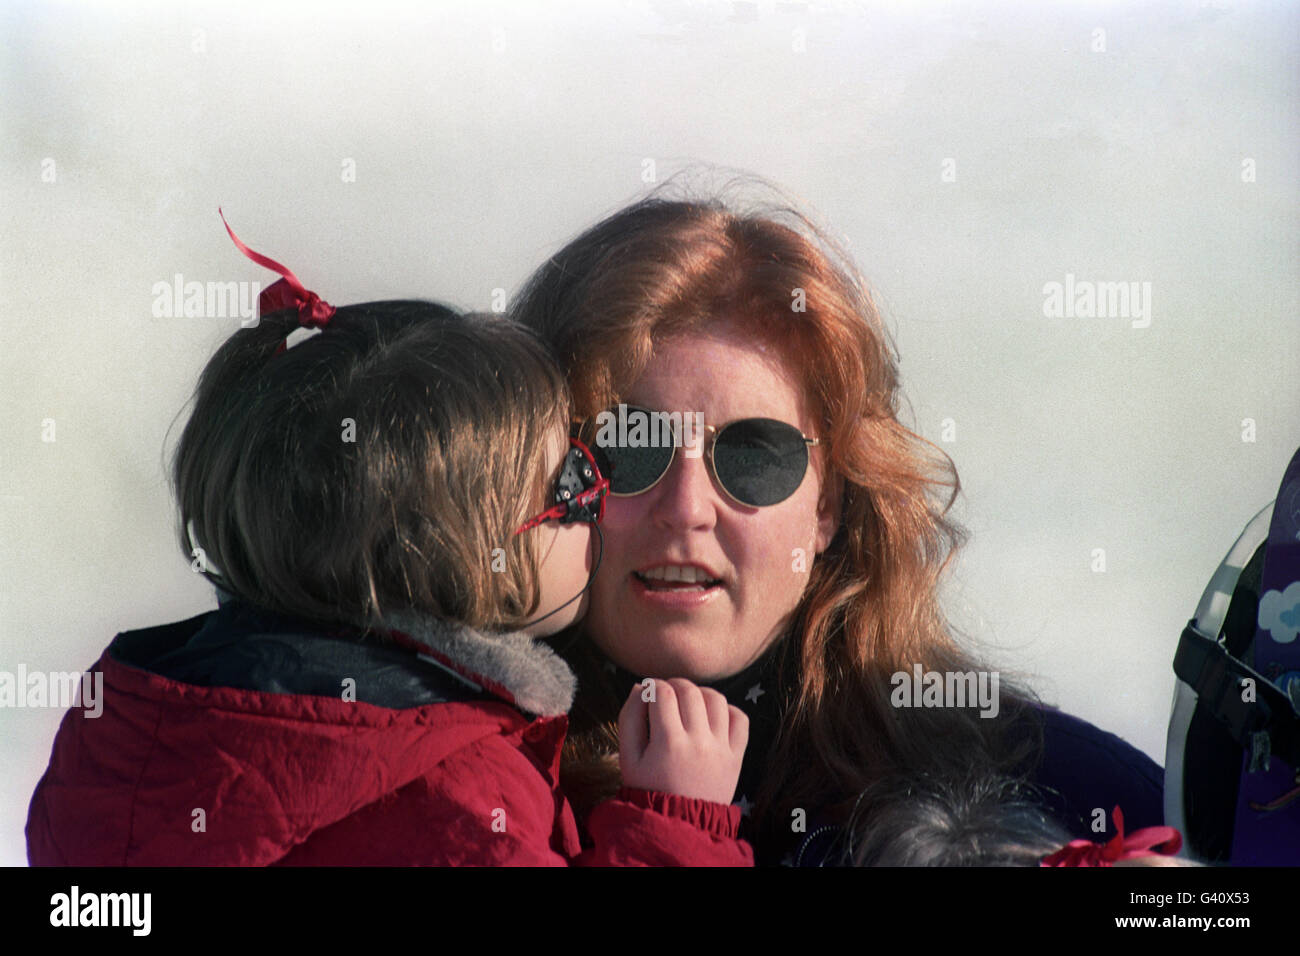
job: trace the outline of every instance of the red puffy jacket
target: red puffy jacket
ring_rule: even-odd
[[[65,716],[55,741],[50,764],[32,799],[27,828],[29,861],[35,865],[753,865],[752,848],[737,838],[740,808],[679,796],[628,789],[594,809],[587,823],[593,846],[583,850],[572,811],[558,787],[559,760],[575,683],[571,670],[548,648],[522,634],[490,636],[428,620],[401,621],[401,646],[339,631],[330,634],[232,602],[189,621],[119,635],[93,667],[104,674],[101,715],[76,707]]]

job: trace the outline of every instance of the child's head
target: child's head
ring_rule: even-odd
[[[549,523],[516,537],[512,531],[543,506],[568,443],[569,396],[563,379],[546,351],[527,330],[500,316],[463,315],[429,302],[395,301],[339,307],[323,331],[278,354],[277,349],[299,323],[295,310],[277,312],[234,334],[207,364],[197,388],[193,412],[177,447],[173,475],[180,511],[182,545],[196,570],[206,570],[224,590],[261,607],[314,621],[372,625],[395,612],[415,610],[485,629],[517,629],[570,599],[585,583],[589,528]],[[583,607],[576,601],[537,631],[544,634],[574,621]]]
[[[848,826],[849,844],[846,848],[855,866],[1038,866],[1040,859],[1069,842],[1069,834],[1052,821],[1012,779],[981,775],[965,780],[919,775],[891,777],[878,782],[862,793]]]
[[[862,866],[1041,866],[1045,857],[1067,855],[1071,858],[1051,865],[1108,865],[1141,866],[1196,865],[1192,862],[1161,854],[1177,850],[1178,840],[1166,847],[1113,863],[1083,862],[1083,858],[1106,857],[1102,845],[1076,841],[1041,808],[1031,787],[1009,777],[978,773],[966,779],[900,775],[882,779],[861,794],[848,825],[847,863]],[[1153,843],[1141,837],[1167,829],[1159,828],[1134,834],[1143,848]],[[1163,840],[1176,831],[1153,838]]]

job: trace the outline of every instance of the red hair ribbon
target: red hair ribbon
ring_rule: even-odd
[[[290,308],[297,308],[300,325],[309,328],[324,328],[335,313],[335,308],[319,298],[317,294],[306,289],[294,274],[283,265],[248,248],[233,232],[224,218],[224,214],[219,207],[219,213],[230,237],[241,252],[254,262],[278,273],[283,277],[262,291],[259,297],[259,314],[263,315]],[[277,354],[286,347],[282,344]]]
[[[1117,861],[1156,854],[1175,855],[1182,846],[1182,836],[1176,828],[1165,826],[1148,827],[1135,832],[1126,838],[1123,829],[1123,817],[1119,806],[1115,806],[1112,813],[1117,832],[1113,838],[1104,844],[1090,842],[1086,840],[1075,840],[1046,857],[1039,864],[1044,867],[1108,867]]]

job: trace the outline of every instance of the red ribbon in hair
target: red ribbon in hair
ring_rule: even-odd
[[[263,315],[291,308],[297,308],[300,326],[310,328],[324,328],[335,313],[335,308],[319,298],[317,294],[306,289],[291,271],[279,263],[248,248],[233,232],[224,218],[224,214],[219,207],[219,213],[230,237],[241,252],[252,261],[278,273],[283,277],[262,291],[259,297],[259,314]],[[282,344],[277,354],[286,347]]]
[[[1118,861],[1157,854],[1164,855],[1175,855],[1182,846],[1182,836],[1176,828],[1165,826],[1147,827],[1125,837],[1123,829],[1123,817],[1119,806],[1115,806],[1112,813],[1117,832],[1111,840],[1103,844],[1082,840],[1074,840],[1061,849],[1044,858],[1039,865],[1045,867],[1107,867]]]

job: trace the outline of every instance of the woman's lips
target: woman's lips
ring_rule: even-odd
[[[707,565],[691,561],[686,562],[669,560],[664,560],[637,568],[634,572],[644,581],[652,581],[657,580],[699,582],[706,580],[712,583],[720,583],[722,578]]]
[[[711,602],[721,595],[724,589],[720,581],[709,584],[688,584],[684,582],[660,581],[648,582],[635,572],[629,575],[631,591],[639,600],[652,607],[663,609],[687,610],[703,606]]]

